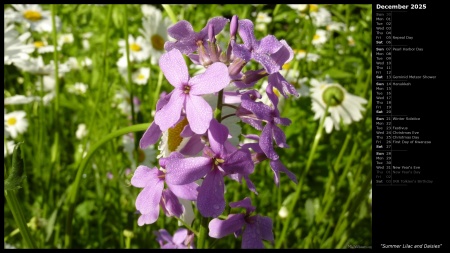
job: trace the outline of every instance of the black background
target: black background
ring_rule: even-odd
[[[392,69],[393,75],[437,75],[437,80],[409,81],[414,84],[410,87],[393,88],[392,106],[394,114],[404,114],[422,118],[419,122],[409,123],[405,121],[400,125],[407,126],[416,131],[420,131],[420,138],[424,140],[431,140],[432,144],[415,146],[407,152],[393,154],[393,162],[420,166],[425,179],[433,180],[433,184],[409,184],[405,186],[377,186],[373,181],[373,238],[372,249],[378,249],[383,248],[387,245],[417,245],[439,245],[441,249],[448,247],[448,218],[449,214],[447,188],[450,182],[445,176],[448,167],[448,159],[450,155],[448,143],[447,120],[450,97],[446,91],[450,85],[447,79],[448,67],[448,30],[445,26],[450,15],[443,5],[438,3],[394,1],[386,2],[372,2],[373,18],[374,22],[377,10],[376,3],[394,5],[400,3],[409,5],[408,11],[400,13],[393,13],[392,26],[392,36],[413,36],[413,40],[407,44],[411,47],[421,47],[425,50],[421,53],[395,52],[392,57]],[[426,4],[426,10],[411,10],[411,4]],[[374,33],[372,42],[373,52],[376,47]],[[375,157],[375,144],[373,144],[373,160]],[[375,129],[375,116],[372,121]],[[373,169],[373,178],[375,178],[375,169]],[[374,74],[372,82],[376,83]],[[374,130],[373,135],[374,141],[376,134]],[[373,108],[373,116],[377,115]],[[375,61],[373,56],[373,66],[375,66]]]

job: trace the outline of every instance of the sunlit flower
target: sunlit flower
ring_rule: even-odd
[[[22,70],[33,74],[44,75],[49,75],[54,74],[54,61],[50,60],[49,64],[45,64],[43,59],[41,55],[40,55],[36,58],[31,58],[24,60],[22,60],[15,62],[15,65]],[[70,71],[70,69],[68,65],[64,63],[58,63],[58,73],[61,75]]]
[[[78,82],[72,85],[67,87],[68,92],[79,95],[84,95],[86,92],[88,88],[88,85],[83,83]]]
[[[76,138],[80,140],[86,136],[87,136],[88,132],[88,128],[87,130],[86,124],[82,123],[83,124],[79,124],[76,131],[75,136],[76,134]]]
[[[28,31],[19,36],[18,32],[15,30],[14,25],[9,25],[7,28],[5,22],[4,31],[4,64],[9,65],[18,61],[26,60],[30,58],[29,54],[34,51],[33,45],[29,45],[24,42],[28,39],[31,35]]]
[[[4,114],[4,121],[5,129],[14,140],[18,135],[23,133],[27,130],[28,126],[28,121],[26,118],[26,112],[24,111],[15,111],[8,113]]]
[[[58,40],[58,45],[61,46],[64,44],[70,44],[74,42],[74,37],[72,33],[68,33],[64,34],[60,34]]]
[[[33,96],[15,95],[14,96],[6,97],[4,99],[4,105],[12,105],[23,104],[27,104],[32,102],[39,98],[40,97]]]
[[[282,206],[279,211],[278,214],[282,219],[286,218],[287,217],[289,213],[287,208],[286,206]]]
[[[10,155],[14,152],[15,145],[17,145],[13,142],[15,141],[8,141],[4,143],[4,157],[6,157]]]
[[[194,234],[186,229],[184,228],[180,228],[174,233],[173,238],[165,229],[161,229],[153,233],[157,236],[157,240],[160,245],[161,249],[193,249],[193,242]]]
[[[129,58],[130,62],[141,62],[148,59],[150,56],[150,44],[141,36],[137,36],[136,39],[133,35],[129,34],[128,40],[129,50]],[[126,43],[125,39],[120,39],[118,43],[119,47],[119,52],[124,56],[126,56]]]
[[[295,58],[299,60],[304,59],[306,59],[306,61],[313,62],[317,62],[318,59],[320,59],[320,55],[314,53],[308,52],[304,50],[295,50]]]
[[[24,24],[27,29],[29,28],[30,30],[40,32],[52,32],[52,27],[51,12],[47,10],[43,10],[40,5],[36,4],[12,4],[12,7],[16,10],[16,14],[13,21]],[[59,17],[56,16],[56,26],[58,30],[61,24]]]
[[[312,42],[313,45],[318,46],[323,45],[328,39],[328,35],[327,31],[322,29],[318,29],[313,37]]]
[[[132,74],[132,78],[133,82],[140,85],[144,85],[147,84],[148,79],[150,75],[150,68],[146,67],[142,67],[140,68]]]
[[[259,12],[256,16],[255,21],[255,30],[261,31],[265,31],[267,28],[267,24],[269,24],[272,20],[272,19],[267,13],[263,12]]]
[[[315,112],[314,119],[320,119],[321,117],[326,116],[324,126],[327,133],[332,132],[333,126],[339,131],[341,122],[346,125],[361,120],[363,116],[361,112],[366,110],[361,104],[366,104],[367,100],[361,97],[348,93],[346,89],[339,84],[330,82],[321,82],[315,79],[311,79],[310,83],[312,86],[311,90],[312,106],[312,110]],[[329,115],[324,115],[327,104],[329,107]]]
[[[139,29],[140,33],[144,36],[145,40],[150,43],[149,51],[151,56],[151,64],[157,64],[160,57],[165,51],[164,48],[165,41],[169,41],[167,30],[171,23],[167,17],[163,17],[161,11],[155,7],[150,5],[141,5],[142,11],[144,14],[142,21],[142,28]]]
[[[326,30],[331,31],[344,31],[346,27],[346,25],[344,23],[340,22],[336,22],[332,21],[331,23],[326,26]]]
[[[293,9],[299,12],[304,12],[308,11],[309,7],[309,5],[307,4],[288,4],[286,5]]]
[[[332,22],[331,13],[330,11],[323,7],[320,7],[316,10],[318,11],[312,11],[315,10],[310,8],[310,12],[311,18],[316,27],[325,27],[331,23]]]

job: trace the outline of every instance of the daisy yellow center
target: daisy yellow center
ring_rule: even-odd
[[[41,41],[37,41],[33,43],[36,48],[40,48],[44,46],[44,43]]]
[[[10,117],[7,121],[7,124],[11,126],[15,125],[17,123],[17,119],[13,117],[11,119]]]
[[[35,10],[26,10],[23,14],[24,18],[25,18],[31,21],[37,21],[42,19],[42,16],[40,12]]]
[[[339,87],[335,86],[331,86],[327,88],[323,91],[322,98],[325,103],[326,104],[330,106],[337,106],[341,104],[342,104],[343,101],[345,96],[344,91]]]
[[[137,78],[140,80],[146,79],[145,78],[145,76],[143,74],[139,74]]]
[[[309,6],[310,12],[317,12],[318,10],[318,5],[314,4],[310,4]]]
[[[316,34],[315,34],[313,38],[313,40],[319,40],[320,39],[320,35]]]
[[[164,40],[160,35],[156,34],[151,37],[151,41],[153,48],[160,51],[164,50],[164,45],[165,41]]]
[[[188,121],[186,117],[185,118],[173,127],[168,129],[168,141],[167,139],[168,144],[168,148],[170,152],[172,152],[176,150],[182,141],[183,139],[180,135],[180,134],[184,128],[188,123]]]
[[[141,51],[141,46],[135,43],[132,43],[130,46],[130,48],[131,50],[136,52]]]

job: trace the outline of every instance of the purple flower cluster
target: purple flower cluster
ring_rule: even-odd
[[[230,20],[223,17],[212,18],[200,32],[195,32],[191,24],[183,20],[168,28],[168,34],[177,41],[166,41],[165,48],[166,52],[160,57],[159,65],[167,80],[174,87],[170,93],[162,95],[158,101],[154,120],[140,140],[140,148],[144,149],[162,139],[170,149],[170,154],[160,159],[160,169],[139,166],[135,173],[131,182],[133,186],[143,188],[136,201],[136,207],[141,215],[138,221],[139,225],[154,223],[158,219],[160,206],[167,215],[180,217],[184,210],[178,198],[195,201],[201,216],[214,218],[209,225],[211,237],[220,238],[230,233],[240,234],[240,227],[245,226],[242,245],[245,248],[263,248],[262,239],[273,241],[271,218],[256,215],[250,216],[255,210],[249,198],[230,204],[231,207],[243,207],[247,210],[246,214],[232,214],[225,222],[217,219],[225,210],[226,202],[224,195],[226,177],[239,182],[244,179],[249,189],[257,194],[256,189],[249,176],[255,171],[255,165],[267,159],[273,171],[275,184],[279,186],[279,173],[283,172],[297,184],[296,176],[285,167],[276,152],[276,148],[288,148],[285,135],[279,125],[288,126],[292,121],[279,115],[277,93],[287,98],[289,94],[298,97],[297,91],[279,72],[284,64],[292,60],[293,51],[286,41],[277,39],[274,35],[268,35],[260,40],[255,38],[253,23],[246,19],[240,21],[236,15]],[[241,134],[232,133],[222,120],[231,116],[237,117],[243,122],[262,132],[258,135],[244,135],[251,143],[234,145],[228,140]],[[254,87],[264,77],[268,78],[267,94],[271,104],[267,105],[260,101],[261,95]],[[225,50],[220,47],[215,36],[221,32],[230,22],[230,39]],[[183,54],[187,56],[193,63],[204,67],[205,71],[194,76],[190,76]],[[211,108],[205,96],[213,97],[217,101],[216,108]],[[221,115],[224,107],[233,108],[232,115]],[[244,67],[257,66],[262,66],[258,69],[244,71]],[[183,147],[176,148],[184,139],[188,140]],[[243,44],[238,43],[238,34]]]

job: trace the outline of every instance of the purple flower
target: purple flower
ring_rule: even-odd
[[[194,183],[191,183],[183,185],[173,185],[166,182],[168,189],[164,189],[164,185],[165,173],[156,167],[151,169],[141,164],[136,170],[131,180],[131,184],[136,187],[144,188],[139,194],[135,202],[136,208],[140,213],[141,215],[138,220],[138,225],[141,226],[145,224],[153,224],[158,218],[160,205],[167,216],[175,216],[180,217],[184,210],[177,197],[194,201],[197,197],[197,189],[198,185]],[[173,159],[170,156],[167,160]]]
[[[277,160],[279,156],[275,153],[272,142],[272,138],[273,138],[278,147],[285,148],[289,147],[286,142],[286,138],[284,132],[276,124],[286,125],[284,126],[290,125],[291,121],[286,118],[281,118],[277,107],[271,107],[261,102],[255,102],[253,97],[244,96],[241,96],[242,101],[241,106],[245,109],[253,113],[255,120],[260,120],[266,122],[261,134],[259,142],[261,148],[266,155],[268,157],[272,160]],[[259,125],[257,125],[259,131],[260,130]]]
[[[161,249],[193,249],[193,244],[194,234],[189,232],[188,230],[183,228],[180,228],[174,233],[173,238],[165,229],[161,229],[153,233],[157,236],[157,240],[160,245]]]
[[[178,22],[172,26],[168,28],[168,35],[176,40],[175,42],[169,41],[165,43],[164,47],[166,51],[170,51],[173,49],[177,49],[184,54],[189,54],[195,52],[200,44],[206,46],[208,38],[216,35],[221,32],[229,20],[223,17],[216,17],[209,20],[206,26],[198,33],[194,31],[192,26],[187,20],[182,20]],[[208,36],[208,27],[213,26],[213,33]]]
[[[242,243],[241,247],[245,249],[254,248],[264,248],[263,240],[273,242],[274,238],[272,230],[272,221],[269,217],[257,215],[250,215],[256,209],[251,204],[251,199],[247,197],[240,201],[230,203],[230,207],[234,208],[238,207],[242,207],[246,209],[246,213],[232,214],[228,215],[227,220],[221,220],[217,218],[212,219],[209,224],[209,236],[215,238],[221,238],[230,234],[234,233],[236,237],[242,233]]]
[[[181,184],[187,184],[206,176],[198,190],[197,206],[203,217],[217,217],[223,212],[225,207],[224,190],[224,176],[237,173],[242,174],[249,184],[253,185],[247,176],[254,171],[254,165],[249,151],[245,149],[230,150],[227,144],[228,130],[225,126],[217,122],[214,118],[208,130],[208,134],[209,146],[205,146],[202,157],[176,158],[167,161],[166,168],[167,168],[166,179],[167,183],[176,185]]]
[[[279,71],[282,66],[279,61],[278,57],[272,59],[272,55],[281,49],[285,45],[277,40],[275,36],[271,35],[268,35],[260,40],[256,40],[254,33],[254,27],[252,21],[247,19],[238,20],[239,26],[238,32],[244,44],[233,43],[233,53],[235,57],[239,57],[247,62],[253,59],[263,65],[269,75]]]
[[[267,159],[269,159],[271,168],[274,174],[274,181],[277,186],[279,186],[279,176],[280,172],[282,172],[286,174],[291,180],[297,184],[298,182],[296,176],[283,165],[279,158],[278,158],[274,160],[268,158],[262,150],[259,144],[259,140],[260,140],[259,136],[251,134],[247,135],[245,135],[245,137],[252,140],[256,141],[258,142],[242,144],[241,148],[244,149],[251,149],[255,152],[252,155],[252,160],[253,160],[255,164],[263,161]]]
[[[156,112],[155,119],[155,123],[159,126],[161,131],[165,131],[171,127],[179,120],[182,110],[184,109],[191,128],[195,133],[200,134],[205,133],[212,118],[212,110],[208,103],[200,96],[213,93],[220,91],[228,85],[230,81],[227,67],[224,63],[217,62],[209,66],[204,73],[190,78],[185,60],[179,50],[174,49],[160,56],[160,67],[170,84],[176,88],[170,93],[170,100],[160,110]]]

